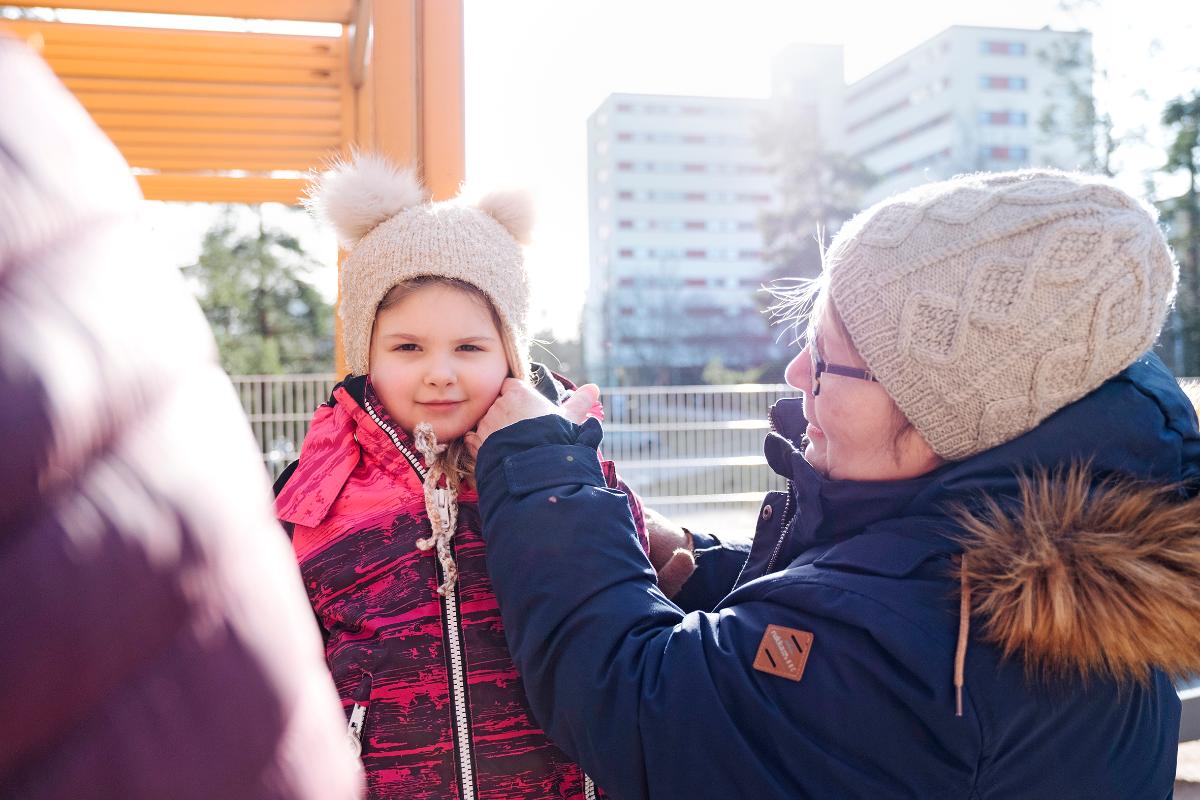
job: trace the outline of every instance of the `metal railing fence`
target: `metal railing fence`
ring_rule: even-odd
[[[606,458],[614,459],[625,481],[655,508],[741,508],[758,505],[765,491],[783,485],[765,463],[761,444],[768,429],[767,412],[772,403],[795,392],[784,385],[644,387],[627,387],[607,390],[602,397],[605,409],[605,437],[602,449]],[[337,379],[330,374],[300,374],[296,375],[234,376],[232,381],[272,478],[298,455],[314,409],[327,400]]]
[[[781,383],[745,385],[653,387],[625,387],[606,390],[602,397],[606,414],[603,452],[615,461],[625,481],[641,495],[647,504],[676,513],[721,510],[742,510],[757,506],[766,490],[782,487],[782,482],[766,464],[761,444],[768,430],[767,411],[776,400],[796,393]],[[272,478],[297,457],[313,411],[328,398],[337,378],[323,374],[298,374],[294,375],[234,376],[233,382]],[[1195,378],[1184,378],[1181,383],[1196,382]]]

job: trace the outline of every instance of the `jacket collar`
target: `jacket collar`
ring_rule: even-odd
[[[773,470],[790,481],[796,509],[792,531],[789,536],[788,551],[793,557],[815,546],[842,540],[862,532],[875,523],[906,515],[917,497],[936,479],[937,472],[905,481],[854,481],[831,479],[819,473],[803,457],[803,431],[807,425],[799,397],[779,400],[769,413],[773,430],[768,435],[765,445],[766,459]]]

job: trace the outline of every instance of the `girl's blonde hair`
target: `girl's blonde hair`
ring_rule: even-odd
[[[398,304],[418,290],[432,286],[444,286],[463,292],[482,304],[488,311],[498,333],[509,371],[509,377],[528,379],[528,359],[519,352],[488,295],[472,284],[456,279],[433,275],[411,278],[393,286],[386,294],[376,310],[376,315]],[[457,491],[460,485],[471,482],[474,476],[475,460],[461,437],[450,442],[443,442],[446,448],[440,456],[441,466],[453,490]]]

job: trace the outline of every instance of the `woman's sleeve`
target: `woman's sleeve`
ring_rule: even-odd
[[[952,697],[940,688],[944,672],[925,663],[953,646],[912,648],[913,627],[887,607],[818,581],[756,581],[728,597],[716,611],[686,613],[663,595],[637,542],[624,494],[607,488],[593,452],[601,432],[593,421],[578,427],[555,415],[522,422],[491,435],[480,451],[477,468],[488,568],[499,603],[509,647],[522,678],[534,715],[554,741],[612,796],[621,798],[859,796],[966,796],[979,755],[973,723],[954,718]],[[914,731],[921,735],[920,749],[909,742]],[[934,704],[937,719],[920,718]]]

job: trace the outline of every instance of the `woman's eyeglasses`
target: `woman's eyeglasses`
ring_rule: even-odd
[[[878,382],[878,380],[869,369],[866,369],[826,362],[821,355],[814,337],[809,343],[810,353],[812,364],[812,396],[817,396],[820,392],[820,379],[823,372],[850,378]]]

